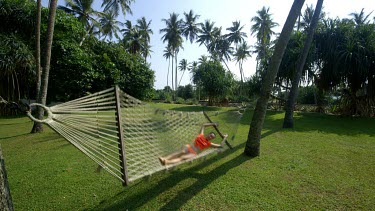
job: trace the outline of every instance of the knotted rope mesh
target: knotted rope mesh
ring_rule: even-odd
[[[183,163],[165,166],[160,164],[158,157],[167,155],[181,149],[184,144],[192,143],[203,124],[209,121],[202,112],[187,112],[159,109],[143,102],[123,92],[116,87],[61,104],[46,108],[49,113],[48,118],[42,121],[47,124],[111,174],[126,184],[135,180]],[[223,118],[233,121],[232,127],[225,126],[224,131],[229,134],[234,134],[233,125],[237,125],[242,114],[237,111],[224,113]],[[211,148],[200,153],[195,159],[211,153],[217,150]],[[218,112],[209,112],[214,121],[220,116]],[[38,120],[29,115],[34,121]],[[220,138],[215,142],[221,142]]]

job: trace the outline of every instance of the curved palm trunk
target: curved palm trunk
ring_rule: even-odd
[[[224,59],[221,59],[224,63],[228,70],[229,72],[230,70],[227,64]]]
[[[296,73],[294,77],[292,82],[292,86],[289,94],[286,106],[286,110],[283,124],[283,128],[293,128],[294,124],[293,117],[294,106],[298,93],[298,87],[307,56],[313,39],[314,32],[318,22],[323,3],[323,0],[318,0],[313,17],[308,33],[307,37],[305,41],[303,50],[297,62],[297,66]]]
[[[49,16],[47,30],[47,39],[45,53],[44,63],[42,75],[40,94],[40,99],[38,99],[38,103],[45,105],[47,96],[48,84],[49,75],[50,63],[52,44],[53,39],[54,27],[56,12],[57,4],[57,0],[52,0],[50,1],[49,10]],[[42,132],[43,130],[42,124],[34,122],[34,127],[33,125],[32,133],[38,132]],[[37,118],[42,119],[44,114],[44,110],[42,109],[38,109]]]
[[[186,70],[185,68],[184,70],[179,81],[178,86],[180,85],[181,81]]]
[[[299,14],[304,3],[304,0],[295,0],[292,6],[277,43],[275,47],[274,53],[271,59],[269,67],[264,79],[260,97],[257,102],[252,119],[244,152],[247,156],[254,157],[259,156],[260,152],[260,143],[261,133],[266,113],[267,104],[269,99],[273,84],[277,75],[278,70],[284,53],[292,31],[297,18]]]
[[[91,25],[88,30],[87,30],[85,34],[82,38],[79,44],[79,46],[82,46],[83,42],[85,41],[86,37],[90,35],[93,29],[94,24],[91,24]]]

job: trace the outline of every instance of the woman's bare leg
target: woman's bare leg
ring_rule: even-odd
[[[187,153],[189,154],[185,154],[177,158],[172,159],[168,159],[164,160],[164,163],[167,164],[172,164],[180,162],[184,160],[186,160],[192,158],[196,156],[195,154]]]

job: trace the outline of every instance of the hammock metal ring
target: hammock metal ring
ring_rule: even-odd
[[[29,118],[35,122],[42,123],[46,123],[52,120],[53,114],[50,108],[44,105],[37,103],[33,103],[29,105],[30,107],[30,108],[26,113]],[[46,118],[42,120],[40,120],[36,118],[33,115],[32,117],[31,111],[31,107],[34,106],[38,106],[43,108],[47,113],[47,118]]]

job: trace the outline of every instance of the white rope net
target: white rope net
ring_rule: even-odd
[[[192,143],[203,124],[209,121],[202,112],[187,112],[168,110],[164,110],[154,107],[124,93],[116,87],[58,105],[49,108],[49,117],[42,121],[47,124],[102,167],[125,184],[160,171],[192,160],[187,160],[177,164],[165,166],[161,165],[158,158],[177,151],[185,144]],[[236,111],[231,113],[226,112],[224,119],[230,119],[237,124],[242,114]],[[205,150],[193,159],[205,156],[218,150],[212,148]],[[220,116],[218,112],[212,112],[211,116],[216,123],[216,118]],[[225,126],[225,133],[231,134],[236,131],[230,131],[230,127]],[[220,143],[221,139],[217,137],[216,142]]]

